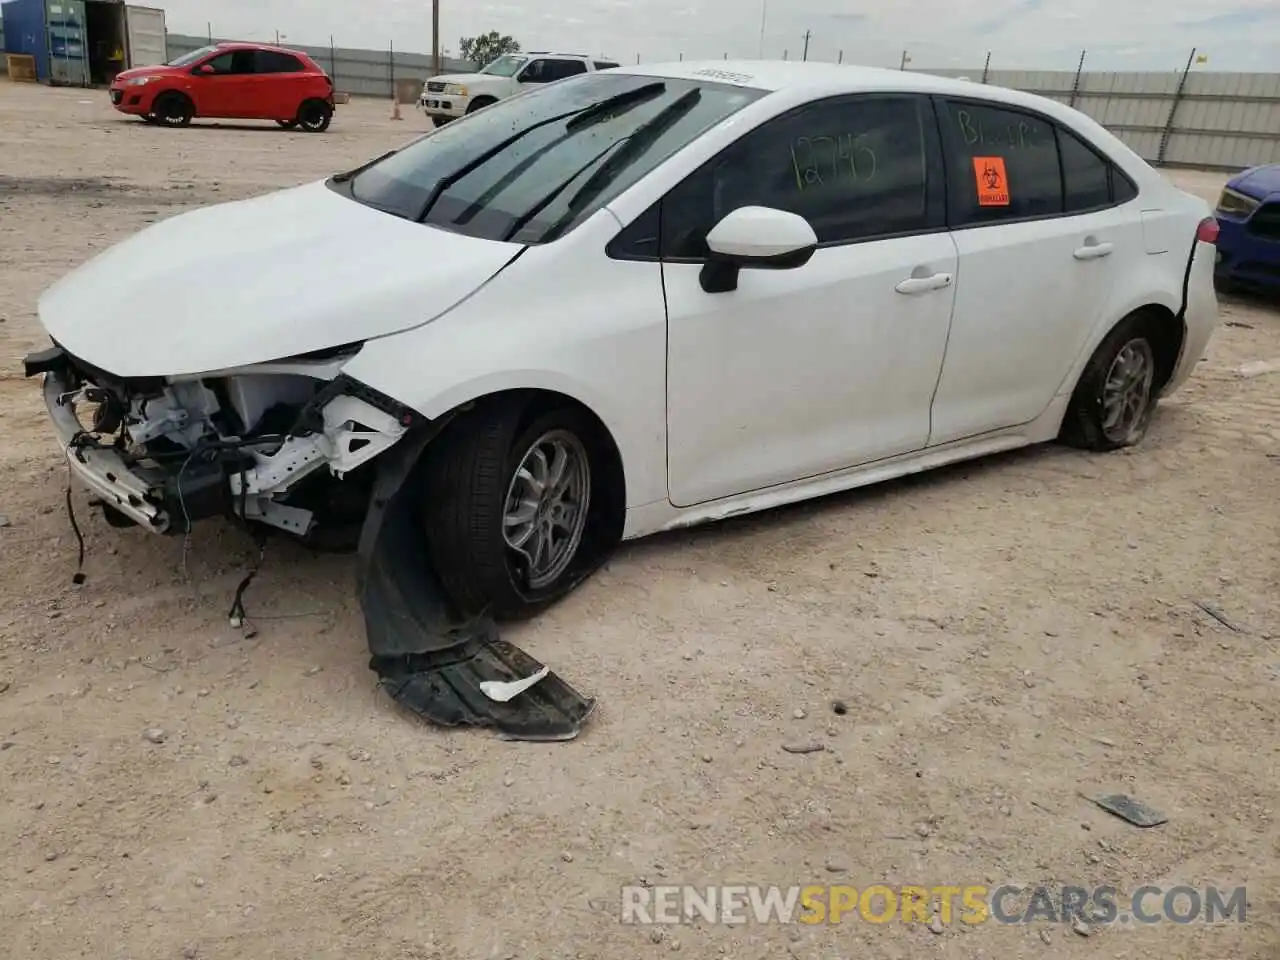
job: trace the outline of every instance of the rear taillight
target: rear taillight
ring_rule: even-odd
[[[1214,245],[1217,241],[1219,236],[1220,228],[1217,220],[1212,217],[1207,217],[1199,223],[1196,236],[1198,242]]]

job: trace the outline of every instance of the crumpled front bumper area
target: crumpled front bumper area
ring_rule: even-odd
[[[496,626],[488,617],[465,623],[454,618],[426,553],[412,475],[433,432],[423,431],[407,438],[384,456],[359,547],[359,589],[372,667],[382,686],[397,703],[429,721],[444,726],[490,727],[507,740],[561,741],[575,738],[595,707],[595,700],[585,698],[553,672],[505,703],[491,698],[480,685],[524,680],[543,669],[529,654],[498,638]]]
[[[54,369],[45,373],[43,387],[44,399],[59,441],[65,452],[69,468],[76,479],[105,502],[130,519],[159,533],[165,532],[170,525],[170,516],[163,506],[163,492],[131,469],[117,452],[109,448],[79,444],[84,429],[76,415],[73,398],[77,390],[66,369]]]

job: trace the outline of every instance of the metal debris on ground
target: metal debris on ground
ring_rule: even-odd
[[[1206,603],[1198,601],[1192,601],[1195,606],[1224,626],[1234,632],[1242,632],[1241,628],[1228,619],[1223,613],[1216,608]]]
[[[1096,805],[1138,827],[1145,828],[1157,826],[1168,822],[1167,817],[1133,797],[1123,794],[1114,794],[1090,798]]]

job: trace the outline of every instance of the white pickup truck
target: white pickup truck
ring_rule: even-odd
[[[430,78],[425,82],[418,106],[438,126],[519,92],[528,84],[544,84],[578,74],[603,70],[620,66],[615,62],[583,55],[536,51],[501,56],[476,73],[443,75]]]

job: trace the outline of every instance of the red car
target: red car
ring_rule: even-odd
[[[275,120],[281,127],[321,133],[329,127],[334,113],[334,88],[330,77],[309,57],[300,51],[251,43],[222,43],[195,50],[164,65],[135,68],[121,72],[110,86],[110,97],[116,109],[154,123],[185,127],[194,117],[207,118]]]

